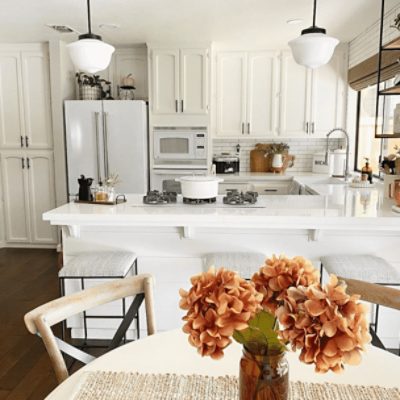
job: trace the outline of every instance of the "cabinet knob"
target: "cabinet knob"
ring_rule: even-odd
[[[31,158],[27,157],[27,168],[30,169],[30,159]]]
[[[305,124],[305,131],[308,135],[309,133],[309,124],[307,121]]]
[[[175,100],[175,104],[176,112],[177,114],[179,112],[178,107],[178,100]]]
[[[22,158],[21,157],[22,169],[25,169],[25,160],[26,159]]]
[[[20,139],[21,149],[24,145],[24,139],[22,135],[21,134]]]
[[[242,136],[244,133],[244,122],[242,122]]]
[[[247,132],[250,136],[250,123],[247,123]]]
[[[25,136],[25,143],[26,147],[29,147],[29,140],[28,136]]]
[[[315,132],[315,124],[316,123],[312,122],[311,127],[311,133],[314,134]]]

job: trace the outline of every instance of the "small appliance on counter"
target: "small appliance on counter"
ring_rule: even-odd
[[[93,196],[91,190],[91,186],[93,182],[93,178],[85,178],[85,176],[80,174],[80,178],[78,180],[79,187],[78,200],[81,201],[91,201],[93,200]]]
[[[329,158],[330,170],[330,175],[334,177],[345,177],[346,165],[346,150],[344,149],[337,149],[332,152],[331,153]]]
[[[217,174],[225,174],[238,173],[240,169],[240,161],[239,156],[228,154],[230,153],[223,153],[219,155],[215,155],[213,158],[213,164],[215,165],[215,169]]]
[[[321,174],[330,174],[329,156],[327,162],[326,161],[326,154],[325,152],[321,152],[319,153],[315,153],[313,156],[312,172],[314,173]]]

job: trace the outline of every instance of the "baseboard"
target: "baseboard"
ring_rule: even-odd
[[[4,243],[4,245],[3,247],[11,248],[15,248],[38,249],[57,249],[57,245],[55,244],[46,245],[44,244],[34,244],[16,243]]]

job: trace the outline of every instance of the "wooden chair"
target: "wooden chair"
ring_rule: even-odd
[[[114,281],[96,286],[49,302],[36,308],[25,315],[24,319],[27,329],[33,334],[39,335],[42,339],[47,350],[59,384],[69,376],[68,370],[62,353],[68,354],[75,359],[87,364],[96,358],[56,337],[52,331],[51,327],[74,315],[81,313],[94,307],[125,298],[134,296],[133,301],[112,340],[108,350],[112,350],[120,345],[127,330],[138,313],[139,308],[144,299],[146,312],[148,336],[154,334],[156,330],[153,307],[153,279],[151,275],[144,274]]]
[[[345,281],[347,285],[347,293],[352,294],[359,294],[362,300],[373,304],[390,308],[400,311],[400,290],[393,288],[363,281],[341,277],[338,279]],[[387,350],[377,335],[375,329],[369,329],[372,336],[372,344],[385,350]]]

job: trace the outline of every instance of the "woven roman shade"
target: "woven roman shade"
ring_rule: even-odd
[[[359,91],[371,85],[377,84],[378,72],[378,53],[368,59],[353,67],[348,72],[348,83],[354,90]],[[393,78],[396,74],[400,73],[400,62],[398,61],[400,58],[400,51],[382,52],[381,82]]]

